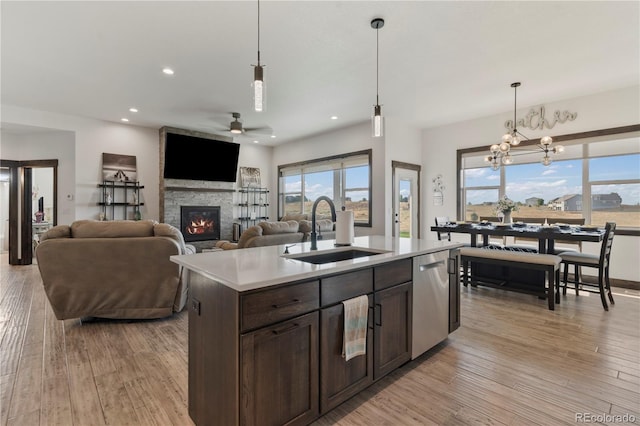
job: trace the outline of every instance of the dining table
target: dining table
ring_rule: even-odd
[[[454,222],[430,227],[432,231],[443,233],[454,233],[469,234],[471,247],[479,247],[478,236],[482,236],[481,246],[489,246],[489,236],[506,236],[538,239],[538,253],[547,254],[553,254],[556,240],[568,241],[601,242],[604,236],[604,229],[591,226],[573,226],[560,224],[554,225],[545,225],[520,223],[506,224],[489,222],[483,223]]]

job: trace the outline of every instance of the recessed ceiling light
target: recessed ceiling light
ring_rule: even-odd
[[[130,107],[132,108],[129,108],[129,111],[133,113],[137,113],[138,111],[138,109],[134,107]]]
[[[337,120],[338,118],[338,116],[334,116],[336,115],[330,117],[332,121],[333,120]]]
[[[253,143],[257,144],[260,142],[258,140],[254,140]]]
[[[174,71],[170,68],[166,67],[164,68],[163,68],[162,72],[167,75],[174,75]]]
[[[125,122],[129,122],[129,119],[127,118],[121,118],[121,121]]]
[[[276,135],[271,135],[271,138],[276,138]]]

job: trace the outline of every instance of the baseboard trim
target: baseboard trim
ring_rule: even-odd
[[[640,291],[640,282],[628,280],[611,278],[611,286],[614,287],[629,289],[636,290]],[[582,278],[585,282],[594,283],[598,283],[597,276],[583,275]],[[569,274],[570,279],[573,280],[574,278],[573,274]],[[561,275],[561,281],[562,279],[562,273]]]

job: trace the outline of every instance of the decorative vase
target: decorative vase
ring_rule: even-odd
[[[510,224],[512,223],[511,212],[510,210],[507,210],[503,212],[504,216],[503,221],[504,224]]]

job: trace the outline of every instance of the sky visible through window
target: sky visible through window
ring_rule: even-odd
[[[333,171],[323,171],[325,172],[309,173],[305,174],[305,196],[310,200],[314,200],[323,195],[333,198]],[[369,184],[368,166],[346,168],[346,188],[368,188]],[[285,192],[290,193],[300,193],[301,189],[301,177],[299,175],[285,177]],[[368,200],[369,195],[368,191],[350,191],[347,195],[354,201]]]
[[[505,169],[506,181],[506,195],[515,201],[524,203],[527,198],[535,197],[543,199],[545,204],[551,200],[565,195],[582,193],[582,159],[573,160],[557,161],[546,167],[538,163],[511,165]],[[590,182],[628,179],[640,179],[640,154],[622,156],[595,158],[589,160]],[[475,169],[466,169],[465,174],[465,187],[469,188],[481,186],[500,186],[500,171],[494,171],[489,167]],[[595,185],[593,193],[618,193],[622,199],[622,204],[635,205],[640,202],[640,185],[631,184]],[[498,201],[484,199],[486,192],[482,191],[469,191],[467,203],[476,204]]]

